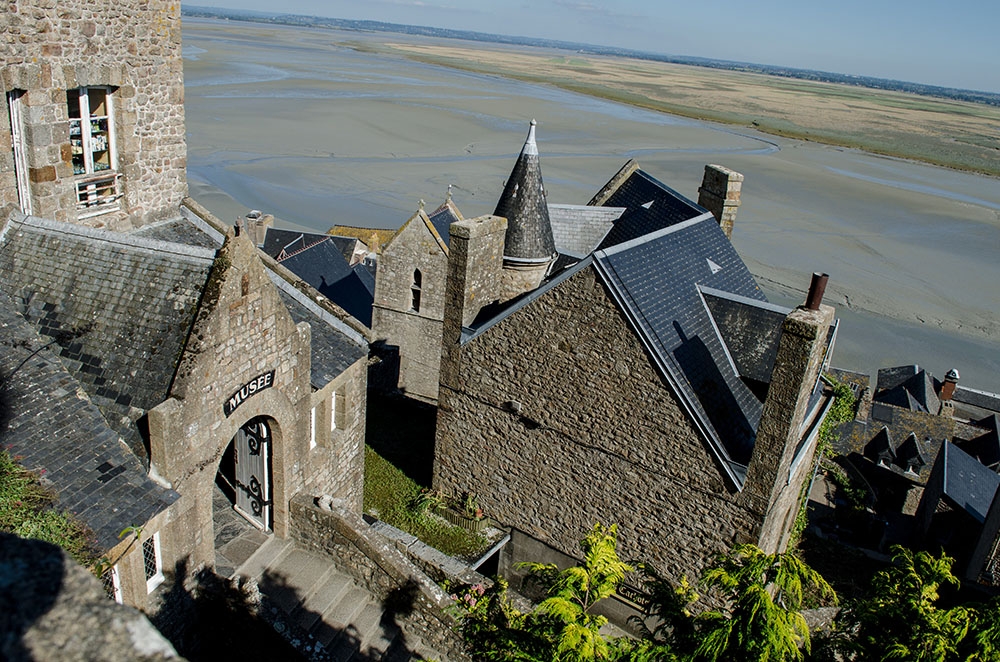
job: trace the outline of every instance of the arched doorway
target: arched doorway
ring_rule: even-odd
[[[239,429],[226,450],[219,465],[218,476],[226,491],[236,512],[243,516],[253,526],[263,531],[269,531],[272,527],[272,481],[271,458],[273,449],[270,419],[264,416],[258,416],[248,421]]]

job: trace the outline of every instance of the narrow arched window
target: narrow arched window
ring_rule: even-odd
[[[411,310],[414,312],[419,312],[420,308],[421,291],[422,279],[422,275],[419,269],[414,271],[413,280],[411,287]]]

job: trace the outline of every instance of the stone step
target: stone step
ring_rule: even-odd
[[[296,548],[292,548],[264,571],[259,581],[260,590],[287,614],[291,614],[314,590],[317,586],[323,583],[332,571],[332,565],[328,560]]]
[[[308,631],[322,618],[323,613],[340,600],[343,595],[347,593],[352,584],[351,578],[331,568],[329,575],[326,580],[317,586],[293,612],[291,616],[295,619],[299,626]]]
[[[326,647],[326,651],[334,662],[348,662],[352,659],[363,656],[360,636],[352,626],[340,632],[336,638]]]
[[[352,619],[352,623],[360,634],[363,650],[367,650],[373,647],[375,641],[384,630],[381,624],[383,613],[382,606],[374,602],[367,602],[363,607],[356,617]],[[395,633],[392,633],[392,637],[387,641],[381,652],[387,647]],[[390,624],[394,627],[396,626],[390,620]]]
[[[393,650],[399,650],[401,647],[395,644],[401,639],[403,634],[400,628],[391,618],[381,621],[381,610],[380,613],[380,620],[376,629],[369,637],[364,637],[363,640],[370,655],[383,660],[387,659]]]
[[[330,559],[299,549],[290,541],[271,538],[238,569],[236,574],[257,579],[261,593],[270,603],[282,610],[291,623],[310,635],[324,648],[334,662],[389,660],[393,662],[415,662],[428,659],[443,660],[420,641],[419,637],[407,637],[391,618],[383,619],[383,607],[367,590],[355,584],[349,576],[337,570]]]
[[[294,545],[292,541],[271,536],[268,540],[249,557],[246,562],[236,569],[234,575],[259,579],[263,573],[269,566],[278,562],[282,557],[290,552]]]
[[[323,620],[336,628],[345,628],[349,625],[353,625],[353,620],[371,599],[371,595],[365,590],[353,584],[338,601],[323,612]]]

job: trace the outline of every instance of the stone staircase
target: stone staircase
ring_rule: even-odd
[[[442,656],[428,647],[413,633],[404,633],[375,597],[345,574],[337,570],[329,559],[296,547],[293,541],[271,538],[265,542],[234,574],[256,579],[262,598],[262,609],[272,611],[267,617],[279,631],[287,629],[286,638],[300,640],[313,659],[339,662],[381,660],[400,662],[423,660],[445,661]]]

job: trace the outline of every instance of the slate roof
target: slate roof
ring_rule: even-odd
[[[158,241],[184,244],[203,248],[216,249],[219,245],[217,241],[184,218],[178,218],[144,226],[130,233],[130,235]]]
[[[504,188],[493,215],[505,217],[508,221],[505,238],[504,258],[534,262],[544,261],[552,258],[556,252],[541,173],[537,145],[535,141],[535,130],[536,122],[532,119],[527,138]]]
[[[606,207],[602,206],[549,204],[548,209],[555,246],[559,253],[582,257],[588,255],[597,248],[615,222],[626,210],[622,207]]]
[[[953,401],[970,405],[988,411],[1000,413],[1000,395],[975,389],[968,388],[960,385],[956,387],[953,397]]]
[[[279,261],[283,253],[285,257],[306,249],[319,242],[331,240],[330,234],[311,233],[293,230],[278,229],[272,226],[266,229],[264,241],[260,249],[269,256]]]
[[[362,246],[362,252],[367,253],[367,246],[361,240],[352,237],[334,236],[330,236],[330,240],[338,249],[346,261],[351,265],[355,258],[358,247]]]
[[[145,462],[145,447],[134,420],[165,399],[216,251],[17,215],[10,220],[0,244],[0,289],[10,295],[21,313],[44,336],[53,340],[63,363],[101,409],[109,423]]]
[[[914,364],[901,366],[887,367],[878,369],[876,380],[876,392],[891,389],[901,385],[908,380],[920,372],[919,366]]]
[[[602,249],[623,243],[687,220],[706,215],[713,218],[710,212],[691,201],[640,169],[632,173],[603,203],[603,207],[622,207],[626,209],[599,245]]]
[[[446,246],[450,246],[450,225],[463,219],[460,213],[451,201],[447,201],[431,213],[428,217],[433,227],[444,242]]]
[[[745,378],[764,383],[770,382],[785,317],[790,313],[791,309],[765,302],[755,298],[748,298],[702,286],[701,292],[710,314],[740,375]]]
[[[937,395],[937,385],[933,377],[924,370],[919,370],[917,373],[907,378],[903,382],[898,382],[899,373],[893,373],[891,382],[895,384],[884,390],[877,391],[874,397],[875,401],[914,411],[927,412],[936,415],[940,410],[940,401]],[[879,384],[882,384],[883,371],[879,369]]]
[[[986,428],[986,432],[972,439],[966,440],[956,440],[956,445],[985,465],[995,470],[1000,464],[1000,423],[1000,416],[994,414],[978,422],[980,427]]]
[[[649,351],[699,423],[729,472],[741,482],[748,464],[763,405],[737,375],[697,286],[736,294],[747,299],[767,301],[749,271],[714,219],[710,215],[685,222],[593,254],[598,271]]]
[[[306,243],[307,247],[292,253],[278,262],[297,275],[328,299],[339,306],[367,327],[371,327],[372,313],[372,305],[374,298],[374,280],[362,264],[351,268],[337,247],[328,236],[314,235],[321,238],[315,243]]]
[[[151,482],[138,458],[123,444],[115,430],[110,427],[99,409],[85,394],[80,384],[57,357],[59,346],[39,334],[15,309],[21,306],[0,292],[0,443],[6,445],[22,466],[42,473],[42,482],[57,493],[59,507],[74,514],[94,531],[97,544],[105,551],[117,544],[119,533],[128,526],[142,525],[179,498],[178,493]]]
[[[995,473],[953,444],[947,441],[943,444],[939,461],[943,462],[943,495],[956,507],[963,509],[980,523],[984,523],[1000,482],[1000,475]]]
[[[313,388],[319,390],[338,376],[359,359],[368,355],[367,346],[364,339],[331,314],[327,312],[275,273],[269,272],[272,281],[277,287],[281,298],[295,323],[308,322],[311,327],[311,370],[310,381]]]

